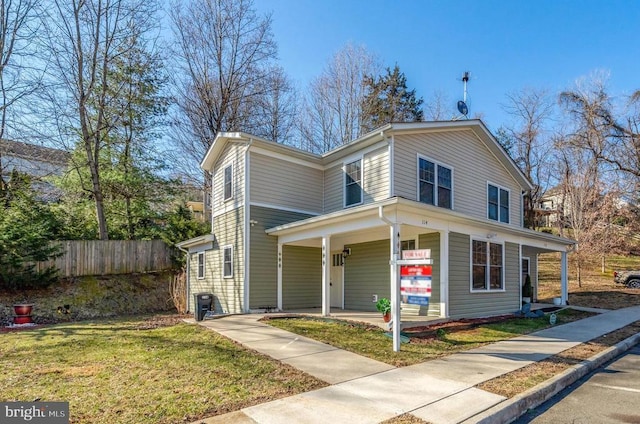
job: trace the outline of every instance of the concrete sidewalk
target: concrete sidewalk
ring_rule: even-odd
[[[325,388],[249,407],[240,411],[197,421],[197,423],[335,423],[377,423],[407,412],[433,424],[469,422],[502,422],[499,418],[502,404],[513,409],[513,403],[505,398],[473,387],[480,383],[520,368],[627,325],[640,319],[640,306],[610,312],[438,359],[402,368],[397,368],[300,336],[257,322],[264,315],[240,315],[202,322],[201,324],[247,346],[291,365],[333,385]]]

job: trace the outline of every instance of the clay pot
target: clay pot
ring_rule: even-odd
[[[383,315],[383,321],[386,323],[390,322],[391,318],[391,312],[389,312]]]
[[[14,311],[15,315],[20,316],[30,316],[32,312],[33,304],[16,304],[12,307],[14,307]]]

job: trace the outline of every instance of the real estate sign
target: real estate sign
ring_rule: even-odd
[[[428,306],[431,295],[432,267],[430,264],[422,263],[400,265],[400,292],[403,302],[411,304],[415,304],[423,306]],[[415,251],[403,251],[403,259],[416,260],[423,259],[426,262],[432,262],[426,259],[430,257],[430,251],[427,249]]]

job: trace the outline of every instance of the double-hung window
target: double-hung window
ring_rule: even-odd
[[[205,252],[199,252],[197,255],[197,278],[202,280],[205,276]]]
[[[223,278],[229,278],[233,277],[233,246],[224,246],[223,249]]]
[[[509,223],[509,191],[494,185],[488,183],[488,219],[494,220],[505,223]]]
[[[233,194],[233,165],[229,165],[224,168],[224,179],[223,183],[224,199],[225,201],[231,199]]]
[[[345,207],[355,205],[362,203],[363,194],[362,185],[362,160],[358,158],[358,160],[345,164]]]
[[[476,240],[472,240],[472,291],[481,291],[504,290],[503,251],[503,245],[499,244]]]
[[[418,157],[418,179],[419,201],[425,203],[449,209],[452,209],[452,169],[424,158]]]

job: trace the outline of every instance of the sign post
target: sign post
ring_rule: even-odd
[[[430,257],[430,249],[419,249],[402,251],[402,260],[396,260],[394,266],[396,274],[400,277],[400,284],[398,288],[396,285],[396,298],[406,303],[428,306],[431,295],[432,261]],[[394,347],[394,351],[400,351],[400,313],[399,310],[393,316],[393,321],[398,320],[392,324]]]

